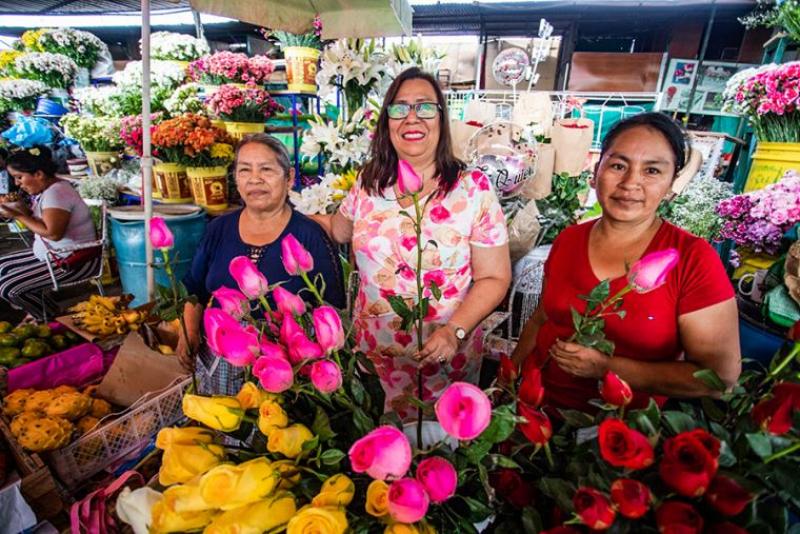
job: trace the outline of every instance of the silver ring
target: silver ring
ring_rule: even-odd
[[[442,364],[446,363],[447,359],[445,356],[440,356],[438,359],[439,363]]]

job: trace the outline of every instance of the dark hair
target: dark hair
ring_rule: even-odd
[[[53,161],[50,149],[45,146],[37,145],[27,149],[20,149],[11,153],[6,161],[6,167],[12,167],[17,171],[32,174],[41,171],[48,177],[54,177],[58,169],[57,164]]]
[[[276,138],[266,133],[257,133],[244,136],[235,148],[234,171],[237,165],[239,152],[244,145],[251,144],[259,144],[269,149],[275,153],[277,162],[283,171],[285,178],[289,179],[290,170],[292,167],[288,153],[286,148],[282,142]]]
[[[675,121],[666,115],[658,112],[648,112],[633,116],[618,123],[609,131],[602,143],[600,156],[601,160],[618,136],[630,129],[641,126],[647,127],[655,130],[662,134],[672,150],[675,160],[675,177],[681,169],[686,165],[687,143],[687,137],[682,127]]]
[[[394,185],[397,179],[398,156],[391,142],[389,131],[389,118],[387,108],[394,100],[402,84],[409,80],[420,79],[425,80],[433,87],[439,107],[440,136],[435,154],[436,172],[439,177],[439,193],[445,195],[455,187],[460,173],[466,166],[462,161],[455,157],[452,146],[446,100],[435,78],[430,74],[416,67],[412,67],[399,74],[391,84],[385,96],[370,149],[370,159],[359,172],[363,189],[371,194],[382,194],[385,189]]]

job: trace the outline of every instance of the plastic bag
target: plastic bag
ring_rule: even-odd
[[[539,212],[535,202],[531,201],[516,213],[508,228],[510,253],[512,262],[515,262],[527,254],[534,246],[541,229],[541,226],[538,219]]]
[[[49,145],[53,143],[53,132],[50,123],[44,119],[26,116],[19,116],[15,124],[10,128],[2,133],[2,137],[12,144],[25,148],[29,148],[38,145]]]

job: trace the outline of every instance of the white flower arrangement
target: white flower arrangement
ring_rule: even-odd
[[[73,90],[73,96],[80,104],[81,111],[95,116],[104,117],[118,117],[122,116],[116,99],[119,95],[119,91],[117,87],[112,85],[105,85],[107,86],[80,88]]]
[[[44,29],[38,39],[38,44],[42,50],[65,55],[71,58],[80,67],[89,68],[93,67],[102,51],[107,51],[107,45],[92,33],[70,28]]]
[[[38,98],[48,93],[49,89],[43,82],[34,80],[20,79],[9,79],[5,80],[0,80],[0,112],[17,111],[28,111],[36,108]]]
[[[733,196],[732,185],[713,178],[693,180],[681,194],[665,205],[662,210],[663,217],[686,231],[710,241],[718,239],[723,220],[716,212],[716,206],[723,200]]]
[[[438,72],[440,63],[446,54],[435,48],[424,46],[421,38],[416,38],[402,44],[395,44],[391,47],[387,70],[389,74],[389,82],[406,69],[413,67],[417,67],[436,76]]]
[[[200,85],[195,83],[188,83],[178,87],[172,95],[164,101],[164,107],[168,114],[172,116],[176,116],[185,113],[190,113],[208,115],[208,111],[203,102],[199,97]]]
[[[340,114],[338,121],[326,121],[317,115],[310,123],[310,128],[304,132],[300,152],[306,159],[312,159],[323,153],[327,163],[332,170],[345,171],[359,166],[365,162],[368,156],[376,113],[370,109],[361,108],[354,113],[351,120],[345,122]]]
[[[78,66],[74,61],[65,55],[43,52],[39,53],[28,53],[18,56],[15,60],[15,71],[20,77],[40,81],[52,88],[66,89],[72,84],[77,74]]]
[[[204,39],[198,39],[189,35],[170,32],[156,32],[151,35],[151,50],[153,58],[159,60],[192,61],[210,53],[210,47]]]
[[[110,202],[116,201],[119,187],[118,182],[108,175],[99,176],[91,175],[80,180],[77,189],[80,196],[85,199],[101,199]]]
[[[306,215],[323,214],[330,214],[335,212],[351,187],[355,184],[357,173],[354,169],[343,174],[328,173],[316,184],[304,188],[299,192],[289,191],[289,199],[297,211]]]
[[[748,106],[746,101],[737,102],[736,96],[742,89],[743,84],[750,78],[758,74],[763,71],[770,70],[778,66],[773,63],[769,64],[748,68],[738,72],[729,78],[722,93],[721,98],[723,104],[722,111],[745,115]]]
[[[122,150],[123,142],[120,135],[121,122],[119,118],[105,117],[92,117],[73,113],[69,113],[61,118],[60,123],[66,135],[78,141],[85,152],[106,152]]]
[[[320,94],[326,96],[333,93],[338,85],[345,88],[353,82],[359,86],[364,95],[368,94],[375,88],[387,74],[386,54],[382,49],[378,48],[373,40],[353,39],[340,39],[328,46],[321,54],[321,66],[317,76],[317,82]]]
[[[114,98],[119,107],[119,113],[123,116],[141,114],[142,100],[141,92],[143,76],[142,65],[140,61],[135,61],[127,64],[125,69],[114,74],[112,80],[117,85],[119,92]],[[163,102],[170,97],[174,91],[183,81],[185,77],[184,69],[174,62],[156,60],[151,62],[151,112],[163,111]]]

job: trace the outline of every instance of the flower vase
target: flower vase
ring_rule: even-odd
[[[768,185],[778,182],[789,169],[800,169],[800,143],[785,143],[758,141],[755,152],[752,157],[752,163],[745,186],[744,192],[759,190]]]
[[[187,167],[186,170],[187,177],[189,178],[195,204],[201,206],[211,213],[222,211],[228,207],[228,194],[227,196],[228,183],[227,174],[228,170],[228,166],[217,166],[213,167]]]
[[[161,202],[166,203],[191,203],[193,198],[185,166],[174,163],[160,163],[153,166],[153,174]]]
[[[309,93],[317,94],[316,80],[318,60],[320,55],[320,50],[308,47],[293,47],[284,48],[284,54],[286,62],[286,72],[288,88],[290,92]]]
[[[90,169],[93,175],[98,176],[103,176],[115,168],[119,168],[121,164],[121,160],[118,153],[113,151],[104,151],[100,152],[86,151],[86,158]]]
[[[263,133],[265,129],[265,123],[263,123],[223,121],[224,123],[225,129],[230,136],[237,142],[241,141],[245,135],[256,133]]]

